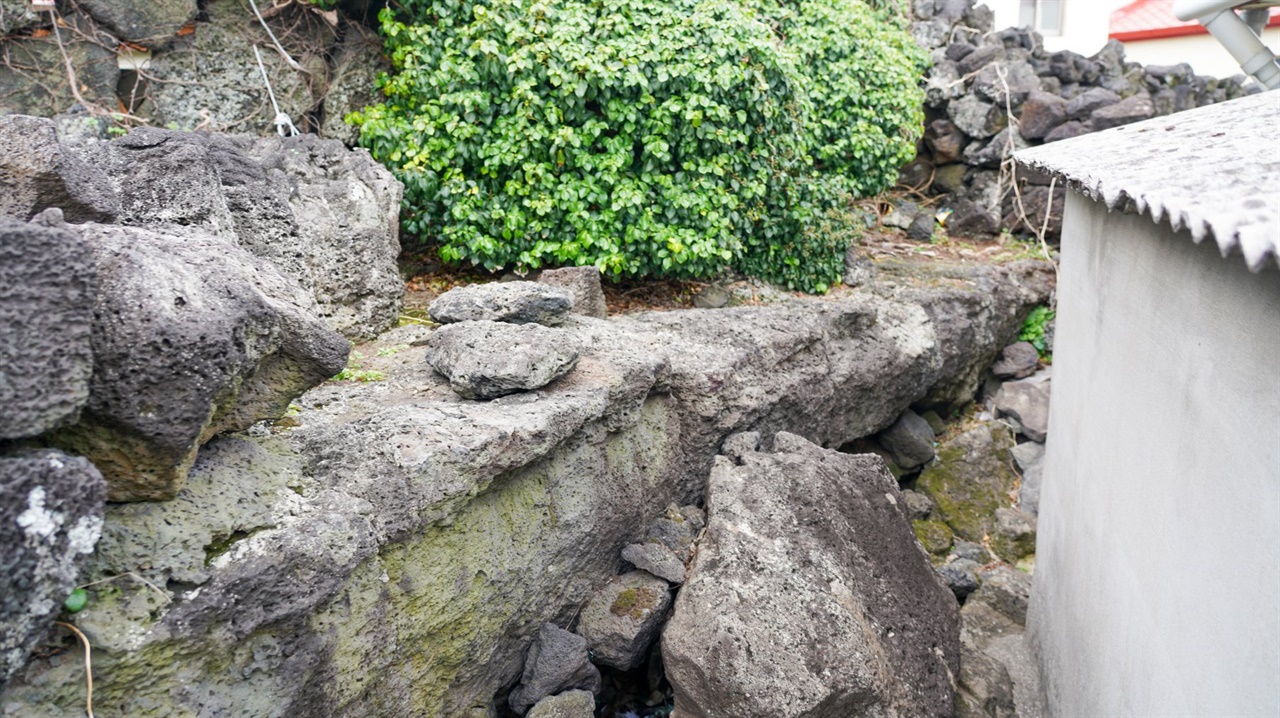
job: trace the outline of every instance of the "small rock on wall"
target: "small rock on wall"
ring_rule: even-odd
[[[76,582],[79,567],[94,548],[102,529],[105,491],[101,475],[87,460],[47,449],[14,453],[0,457],[0,628],[0,689],[24,663],[30,650],[44,636]]]
[[[953,676],[959,672],[958,606],[917,546],[901,495],[878,457],[826,451],[794,435],[779,432],[774,439],[774,453],[745,453],[738,467],[720,457],[712,471],[708,492],[709,528],[663,636],[663,655],[680,714],[693,717],[732,716],[739,718],[833,718],[854,715],[918,716],[951,714]]]
[[[472,399],[491,399],[522,391],[539,389],[572,371],[579,358],[577,343],[572,335],[564,331],[532,324],[518,325],[489,321],[466,321],[440,327],[427,339],[427,364],[449,379],[452,388],[461,396]]]

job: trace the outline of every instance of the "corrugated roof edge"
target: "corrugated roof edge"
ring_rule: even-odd
[[[1157,224],[1167,220],[1174,231],[1188,230],[1196,244],[1212,236],[1224,258],[1239,249],[1250,271],[1259,273],[1270,260],[1280,267],[1280,174],[1280,157],[1270,134],[1280,127],[1280,92],[1267,92],[1015,152],[1015,159],[1024,167],[1059,178],[1069,187],[1110,209],[1149,215]],[[1210,178],[1223,175],[1224,182],[1213,183]]]

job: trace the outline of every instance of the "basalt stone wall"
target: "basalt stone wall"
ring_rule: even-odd
[[[973,0],[916,0],[912,32],[918,44],[931,52],[932,65],[926,77],[926,131],[916,159],[901,169],[900,184],[942,197],[940,205],[954,210],[946,226],[956,235],[993,235],[1003,229],[1034,232],[1044,226],[1045,214],[1049,211],[1048,234],[1055,238],[1060,231],[1066,189],[1058,186],[1051,194],[1049,178],[1020,170],[1015,178],[1007,161],[1014,150],[1098,131],[1231,99],[1259,90],[1242,75],[1225,79],[1194,74],[1191,65],[1145,66],[1125,60],[1123,46],[1113,39],[1091,57],[1070,51],[1047,52],[1039,34],[1025,28],[993,29],[993,14],[984,6],[974,7]]]
[[[327,11],[308,3],[279,3],[257,0],[257,7],[289,59],[278,51],[247,0],[59,0],[53,10],[34,11],[27,0],[0,1],[0,113],[49,117],[74,110],[82,113],[83,131],[104,134],[111,122],[109,113],[128,114],[153,126],[261,134],[273,131],[276,112],[262,75],[266,73],[280,109],[300,130],[353,144],[357,134],[342,117],[373,102],[375,76],[385,68],[376,31],[376,5],[362,0],[348,0]],[[254,47],[261,51],[261,70]]]

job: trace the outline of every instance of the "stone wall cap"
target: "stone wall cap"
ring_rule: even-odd
[[[1055,176],[1073,189],[1109,208],[1150,215],[1157,223],[1167,219],[1174,230],[1188,229],[1197,244],[1212,236],[1225,258],[1238,248],[1251,271],[1260,272],[1270,259],[1280,266],[1280,154],[1276,149],[1276,129],[1280,127],[1280,91],[1262,93],[1016,152],[1015,159],[1024,167]]]

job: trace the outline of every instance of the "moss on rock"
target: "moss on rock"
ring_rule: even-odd
[[[939,515],[955,534],[969,541],[980,542],[995,530],[995,510],[1012,505],[1011,495],[1017,484],[1017,477],[1013,470],[1010,450],[1014,444],[1013,434],[1005,424],[994,422],[975,425],[938,445],[936,462],[922,472],[915,487],[933,499]]]
[[[953,541],[953,533],[950,527],[942,521],[932,520],[914,520],[912,524],[916,536],[928,553],[935,555],[944,555],[949,551]]]

